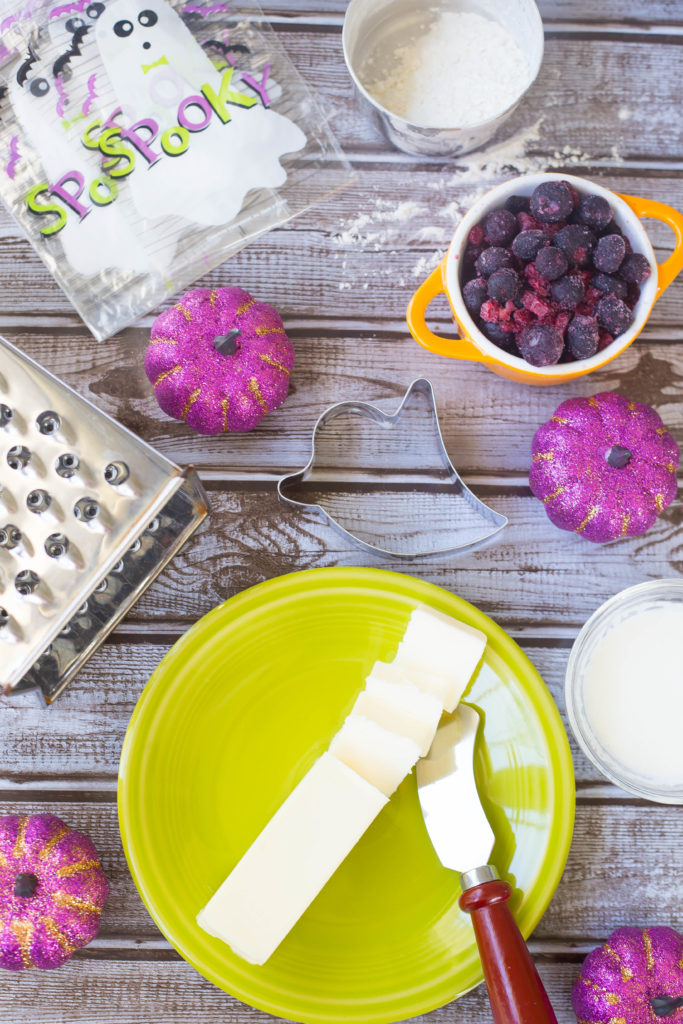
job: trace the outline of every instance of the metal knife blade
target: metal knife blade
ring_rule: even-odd
[[[494,835],[481,804],[474,776],[474,747],[480,720],[478,710],[461,703],[454,713],[440,725],[428,755],[417,763],[418,794],[426,826],[433,845],[443,865],[462,873],[487,864],[494,844]]]

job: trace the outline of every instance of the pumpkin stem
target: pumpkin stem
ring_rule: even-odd
[[[37,877],[31,873],[20,873],[15,877],[14,892],[14,896],[22,898],[30,898],[34,893],[39,883]]]
[[[683,1005],[683,997],[675,998],[664,996],[656,997],[651,1000],[651,1006],[654,1014],[659,1017],[665,1017],[670,1016],[679,1008]]]
[[[234,354],[237,349],[236,339],[240,336],[241,332],[239,328],[233,328],[225,334],[217,336],[213,341],[213,347],[222,355]]]
[[[632,452],[628,449],[619,445],[615,445],[610,448],[606,454],[606,460],[611,467],[616,468],[623,468],[628,464],[632,456]]]

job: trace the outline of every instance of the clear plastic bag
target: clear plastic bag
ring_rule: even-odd
[[[311,206],[351,180],[353,174],[310,91],[285,54],[255,1],[241,0],[233,5],[155,0],[82,0],[59,4],[30,0],[21,6],[0,0],[0,195],[93,334],[105,339],[224,261],[255,236]]]

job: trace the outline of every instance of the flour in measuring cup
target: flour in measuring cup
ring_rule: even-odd
[[[377,102],[393,113],[416,125],[441,128],[459,127],[487,120],[500,114],[517,101],[530,82],[531,72],[527,58],[515,41],[501,25],[475,12],[439,12],[412,44],[396,48],[389,63],[386,52],[378,46],[371,53],[360,72],[364,86]]]

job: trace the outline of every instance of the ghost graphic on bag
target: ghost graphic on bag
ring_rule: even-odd
[[[57,63],[61,53],[58,39],[58,46],[33,44],[16,74],[8,81],[8,95],[16,118],[39,158],[43,173],[51,188],[51,194],[71,208],[64,224],[55,233],[72,268],[79,273],[91,276],[109,268],[117,268],[134,273],[150,270],[149,260],[132,229],[122,218],[111,187],[104,182],[94,191],[95,199],[88,192],[91,183],[103,178],[100,155],[77,144],[60,115],[60,71]]]
[[[249,190],[278,188],[287,178],[279,157],[305,147],[306,135],[291,120],[265,107],[254,93],[239,90],[239,73],[231,68],[218,72],[176,12],[162,0],[112,0],[98,19],[94,30],[102,61],[123,114],[121,138],[133,141],[139,154],[134,171],[128,179],[132,197],[140,216],[151,219],[178,216],[203,225],[227,224],[238,214]]]

